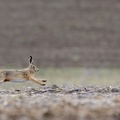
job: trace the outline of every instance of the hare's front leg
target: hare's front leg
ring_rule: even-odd
[[[40,81],[33,77],[32,76],[30,80],[42,86],[43,86],[47,85],[44,83],[48,80],[42,80]]]

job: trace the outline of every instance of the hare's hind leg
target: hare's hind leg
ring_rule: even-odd
[[[33,77],[30,79],[30,80],[42,86],[43,86],[47,85],[44,83],[48,80],[42,80],[40,81]]]

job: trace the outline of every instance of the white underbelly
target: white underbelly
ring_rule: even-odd
[[[23,82],[28,82],[26,80],[22,79],[16,79],[14,80],[10,80],[10,82],[14,82],[18,83]]]

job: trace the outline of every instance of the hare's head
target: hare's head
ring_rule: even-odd
[[[32,73],[39,71],[39,69],[33,64],[33,60],[31,55],[29,61],[29,68]]]

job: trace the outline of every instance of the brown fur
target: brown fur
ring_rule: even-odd
[[[29,67],[24,69],[18,70],[8,70],[10,69],[6,70],[7,69],[3,70],[0,70],[0,83],[5,82],[19,82],[23,80],[26,81],[32,81],[40,85],[44,86],[47,81],[46,79],[42,80],[39,80],[34,77],[34,73],[40,70],[34,65],[33,66],[32,56],[30,56],[30,62]]]

